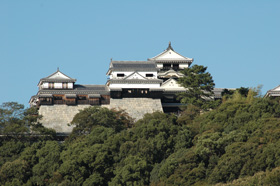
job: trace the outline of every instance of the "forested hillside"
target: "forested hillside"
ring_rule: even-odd
[[[56,141],[53,131],[45,129],[36,123],[36,115],[34,110],[24,109],[17,104],[3,104],[0,110],[0,122],[2,134],[0,152],[0,185],[57,185],[61,186],[82,185],[150,185],[154,186],[175,185],[214,185],[219,186],[234,185],[280,185],[280,107],[279,100],[258,97],[254,91],[250,90],[247,94],[237,91],[232,95],[223,98],[222,103],[215,109],[203,112],[195,106],[189,106],[180,116],[170,115],[158,112],[145,115],[145,117],[135,123],[123,112],[99,107],[91,107],[80,112],[73,120],[76,127],[70,136],[62,143]],[[37,134],[38,138],[30,138],[27,134]]]

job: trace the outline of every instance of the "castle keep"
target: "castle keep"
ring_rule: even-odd
[[[177,112],[181,104],[176,98],[176,94],[187,90],[177,83],[178,78],[185,76],[180,71],[190,66],[194,62],[192,58],[185,57],[176,52],[169,43],[168,48],[158,55],[145,61],[111,61],[107,75],[109,78],[106,85],[85,85],[75,84],[76,80],[66,75],[59,70],[47,77],[40,80],[38,84],[39,90],[37,94],[30,99],[30,105],[38,107],[39,114],[43,116],[42,123],[45,127],[52,128],[58,132],[69,133],[72,131],[72,126],[67,125],[80,110],[90,106],[100,106],[110,108],[123,109],[133,118],[137,120],[143,117],[144,114],[156,111],[171,112]],[[219,98],[223,89],[214,89],[215,98]]]

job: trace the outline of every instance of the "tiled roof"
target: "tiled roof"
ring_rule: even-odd
[[[274,88],[267,91],[264,97],[268,97],[273,96],[277,97],[280,96],[280,85],[278,85],[278,86]]]
[[[110,94],[109,91],[108,87],[105,85],[76,85],[75,84],[74,89],[43,89],[39,91],[37,95],[46,94],[70,94],[95,94],[108,95]]]
[[[61,82],[66,83],[72,83],[76,81],[77,80],[69,79],[49,79],[44,78],[40,79],[40,82],[50,82],[63,83]]]
[[[215,88],[213,89],[214,97],[215,98],[222,98],[222,93],[225,88]],[[185,89],[165,89],[165,93],[173,93],[175,94],[180,92],[184,92],[187,90]],[[236,90],[232,88],[231,88],[228,90]]]
[[[66,98],[76,98],[77,95],[75,94],[66,94]]]
[[[184,63],[188,63],[189,65],[193,62],[193,58],[192,60],[183,60],[168,58],[170,59],[162,60],[163,59],[159,60],[155,60],[157,64],[158,63],[165,63],[163,64],[168,63],[181,63],[179,64]]]
[[[88,94],[89,98],[100,98],[101,97],[100,94],[89,94],[89,96]]]
[[[222,93],[225,89],[232,90],[237,90],[234,88],[215,88],[213,89],[214,97],[215,98],[222,98]]]
[[[164,62],[162,63],[167,62],[186,62],[191,63],[193,62],[193,58],[190,58],[183,56],[175,51],[171,46],[171,44],[169,41],[169,45],[166,50],[165,50],[161,53],[154,57],[148,59],[148,61],[155,61]],[[170,54],[174,54],[175,55],[171,55],[170,57]],[[175,56],[176,58],[172,58],[172,56],[174,57]],[[168,55],[168,57],[165,56]],[[164,56],[166,57],[163,57]]]
[[[112,61],[110,64],[109,72],[110,71],[157,71],[157,67],[155,63],[156,62],[144,61]]]
[[[145,80],[139,79],[130,79],[126,80],[120,79],[113,80],[115,79],[111,79],[107,81],[107,83],[114,84],[157,84],[162,83],[163,80],[157,79],[149,79]]]
[[[46,77],[41,79],[40,80],[38,84],[38,85],[43,82],[61,82],[59,83],[64,82],[69,82],[73,83],[76,82],[76,79],[74,79],[68,76],[63,73],[58,69],[57,70],[57,71]],[[57,73],[60,73],[61,76],[62,74],[65,78],[58,77],[54,78],[50,78],[53,76],[57,74]]]

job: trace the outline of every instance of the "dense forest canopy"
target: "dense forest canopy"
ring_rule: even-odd
[[[92,107],[82,111],[74,118],[73,123],[78,124],[68,139],[63,144],[53,139],[50,131],[41,129],[36,131],[37,135],[40,131],[41,137],[32,140],[20,133],[30,134],[35,123],[33,109],[25,109],[17,103],[6,103],[1,106],[1,134],[10,134],[1,138],[0,155],[0,177],[1,185],[151,185],[242,185],[246,184],[265,185],[279,185],[280,163],[280,118],[280,107],[278,99],[261,98],[257,96],[256,92],[250,89],[246,94],[242,94],[238,91],[224,99],[217,108],[199,115],[193,107],[186,109],[180,116],[170,115],[158,112],[146,115],[131,126],[131,120],[123,112],[99,107]],[[21,131],[13,131],[14,127]]]

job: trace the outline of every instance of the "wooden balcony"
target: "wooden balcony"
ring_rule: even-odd
[[[103,104],[105,105],[110,104],[110,97],[109,95],[105,95],[98,98],[89,98],[81,100],[76,98],[71,98],[55,99],[51,98],[45,99],[47,98],[41,99],[39,100],[38,105],[64,105],[62,104],[69,105],[99,105]]]

